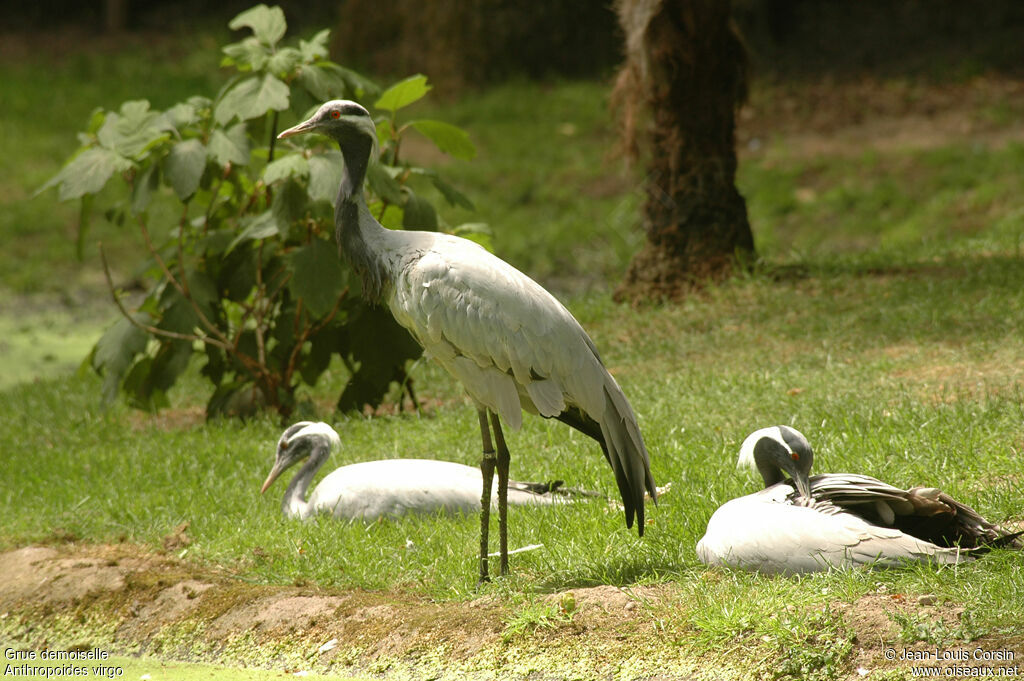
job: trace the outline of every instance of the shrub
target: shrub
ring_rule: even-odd
[[[351,374],[337,402],[341,411],[381,402],[393,380],[408,386],[406,362],[419,356],[420,348],[386,311],[368,306],[359,295],[359,280],[338,257],[333,240],[333,202],[340,180],[342,160],[338,150],[321,151],[316,137],[288,144],[285,153],[276,141],[279,114],[297,106],[314,107],[324,100],[342,97],[358,100],[376,97],[382,159],[368,172],[369,205],[387,227],[433,229],[443,227],[434,205],[417,191],[432,184],[449,203],[472,207],[468,199],[432,170],[411,166],[398,159],[402,136],[413,128],[435,142],[443,152],[470,159],[475,151],[464,131],[439,121],[413,120],[399,126],[398,111],[424,96],[430,88],[424,76],[412,76],[382,93],[372,81],[327,59],[327,29],[293,47],[281,44],[287,27],[281,8],[258,5],[236,16],[228,26],[250,31],[252,35],[224,47],[222,65],[237,71],[215,97],[195,96],[164,111],[152,110],[147,100],[126,101],[118,111],[94,111],[77,152],[42,189],[57,186],[60,200],[81,200],[80,242],[84,239],[96,195],[111,182],[125,187],[104,211],[108,220],[137,227],[147,248],[141,269],[147,292],[140,305],[130,312],[114,287],[105,256],[103,268],[122,317],[98,340],[87,361],[103,378],[103,399],[110,402],[122,391],[134,406],[152,411],[168,404],[167,393],[196,354],[206,357],[201,372],[213,385],[206,415],[245,414],[269,406],[286,418],[295,410],[298,385],[314,385],[337,353]],[[161,201],[176,204],[174,212],[151,210]]]

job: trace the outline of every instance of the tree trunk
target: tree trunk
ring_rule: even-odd
[[[647,238],[642,250],[635,256],[615,296],[620,300],[677,298],[695,285],[727,276],[738,262],[751,259],[755,251],[744,199],[736,190],[735,111],[746,95],[745,52],[730,22],[730,3],[726,0],[620,0],[617,11],[626,34],[626,62],[618,77],[615,98],[622,112],[626,145],[635,153],[640,146],[647,163],[643,225]],[[641,108],[649,113],[649,129],[637,145],[637,129]]]

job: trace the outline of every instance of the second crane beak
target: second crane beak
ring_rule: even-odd
[[[284,469],[281,465],[276,461],[271,471],[262,486],[260,492],[262,496],[270,486],[276,479]]]
[[[281,139],[309,132],[315,129],[315,125],[312,118],[285,130],[278,134],[277,139]]]

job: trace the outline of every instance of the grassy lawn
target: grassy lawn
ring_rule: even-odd
[[[511,578],[480,589],[474,582],[478,518],[409,518],[374,525],[288,522],[280,516],[281,483],[259,497],[280,428],[272,419],[203,424],[199,415],[207,395],[196,366],[172,394],[173,409],[156,417],[99,405],[99,380],[66,369],[114,312],[95,303],[86,319],[67,316],[66,305],[103,299],[94,247],[80,263],[74,258],[75,207],[31,194],[71,150],[91,108],[143,96],[162,107],[196,90],[215,90],[206,61],[186,59],[151,69],[161,54],[189,54],[192,45],[0,61],[0,97],[6,102],[0,187],[2,343],[45,344],[26,335],[44,328],[70,348],[41,369],[25,371],[26,359],[2,344],[0,406],[0,548],[71,537],[86,542],[132,541],[155,548],[184,521],[191,542],[180,555],[260,583],[409,591],[443,601],[467,601],[488,592],[510,603],[509,636],[539,636],[561,626],[536,596],[577,586],[664,584],[674,595],[650,613],[656,635],[691,659],[735,668],[735,674],[840,677],[853,673],[855,636],[848,609],[877,594],[933,595],[953,620],[923,609],[891,607],[903,644],[945,645],[985,637],[1021,651],[1024,578],[1019,555],[998,551],[958,569],[913,568],[780,579],[703,569],[693,549],[715,507],[758,486],[733,468],[739,442],[757,427],[787,422],[805,432],[815,449],[817,470],[866,472],[898,485],[936,485],[998,522],[1020,522],[1024,511],[1021,477],[1024,358],[1024,193],[1024,152],[1013,117],[993,123],[1002,138],[951,136],[923,147],[850,142],[849,148],[814,154],[780,134],[744,151],[739,178],[764,263],[755,271],[673,305],[632,309],[611,303],[608,291],[641,241],[635,227],[643,193],[608,153],[614,141],[602,83],[512,84],[425,107],[470,131],[481,152],[474,163],[449,162],[445,172],[476,201],[477,212],[445,215],[451,224],[469,220],[490,223],[497,253],[560,292],[593,338],[638,413],[659,485],[668,485],[642,540],[626,531],[619,509],[598,500],[564,507],[510,511],[510,547],[542,543],[544,548],[513,556]],[[477,419],[454,382],[430,364],[420,363],[413,372],[426,413],[351,417],[321,412],[341,433],[343,449],[325,468],[381,457],[430,457],[477,463]],[[597,446],[559,424],[528,417],[521,432],[509,434],[513,478],[557,479],[616,497],[613,477]],[[97,219],[92,232],[134,263],[137,237]],[[332,404],[344,374],[333,368],[313,391],[318,403]],[[770,91],[753,100],[769,110]]]

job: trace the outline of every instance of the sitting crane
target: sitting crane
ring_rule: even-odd
[[[467,512],[478,509],[481,471],[477,468],[453,462],[428,459],[387,459],[348,464],[332,471],[306,496],[314,476],[340,444],[338,433],[327,423],[303,421],[288,427],[279,438],[273,466],[261,489],[262,495],[286,469],[302,461],[306,462],[288,484],[282,500],[282,512],[289,518],[306,519],[318,514],[328,514],[342,520],[373,522],[383,517],[398,517],[408,513]],[[561,489],[562,482],[538,483],[509,481],[508,502],[513,505],[549,505],[568,502],[572,496],[597,496],[592,493]]]
[[[759,572],[794,574],[865,565],[884,567],[907,561],[955,564],[970,560],[990,546],[1022,547],[1019,533],[1012,533],[985,520],[974,510],[932,487],[898,488],[868,476],[853,474],[809,474],[814,454],[804,435],[789,426],[775,426],[754,431],[741,445],[738,466],[758,469],[766,485],[764,490],[725,502],[712,516],[696,550],[700,561],[710,565],[729,565]]]

